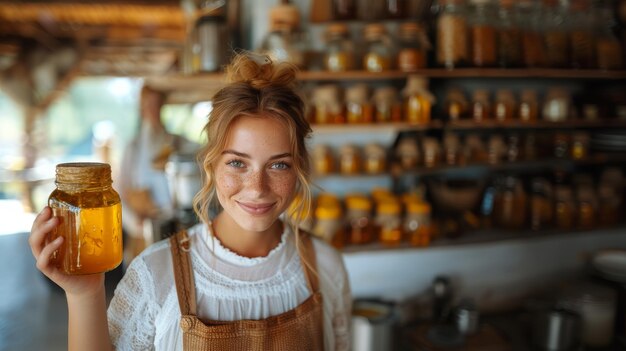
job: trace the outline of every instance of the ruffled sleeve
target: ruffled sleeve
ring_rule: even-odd
[[[142,258],[139,257],[133,260],[126,273],[115,290],[114,296],[110,303],[107,313],[108,317],[109,332],[112,343],[118,351],[129,350],[154,350],[155,320],[158,309],[155,297],[154,283],[151,274]]]

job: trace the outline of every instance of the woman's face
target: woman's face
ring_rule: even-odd
[[[232,124],[224,148],[215,168],[215,177],[217,197],[224,210],[224,214],[228,216],[244,230],[255,232],[260,232],[268,230],[293,199],[297,178],[293,165],[294,160],[286,126],[274,118],[266,117],[244,117],[237,118]]]

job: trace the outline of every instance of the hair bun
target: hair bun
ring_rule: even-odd
[[[228,83],[244,82],[257,89],[264,88],[270,86],[287,86],[292,87],[295,83],[298,69],[295,65],[287,63],[273,63],[269,57],[260,55],[250,54],[237,54],[226,68],[226,79]]]

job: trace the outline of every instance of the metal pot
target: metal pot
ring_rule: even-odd
[[[195,158],[195,154],[174,154],[169,157],[165,169],[169,184],[171,197],[175,208],[184,210],[193,208],[193,199],[196,194],[201,188],[201,173]]]
[[[394,317],[393,306],[387,303],[376,301],[370,301],[363,300],[354,302],[352,321],[352,349],[362,351],[384,351],[392,349],[392,340]]]
[[[537,312],[533,318],[532,335],[532,341],[533,345],[541,350],[550,351],[569,351],[574,350],[578,346],[580,342],[581,320],[579,315],[571,311],[554,309],[549,311]]]

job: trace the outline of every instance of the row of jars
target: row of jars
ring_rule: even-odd
[[[316,175],[326,175],[336,173],[345,175],[368,174],[380,174],[386,172],[388,168],[387,161],[387,150],[381,145],[375,143],[371,143],[361,147],[350,144],[342,145],[337,151],[325,144],[319,144],[314,147],[313,152],[313,168]]]
[[[566,132],[558,131],[551,133],[542,133],[538,134],[531,132],[523,134],[512,133],[507,135],[499,134],[491,134],[487,137],[476,134],[469,134],[462,137],[454,133],[446,133],[441,141],[437,138],[429,136],[407,136],[400,139],[392,153],[396,162],[403,170],[414,170],[421,167],[430,168],[441,166],[457,166],[471,164],[485,164],[496,165],[506,162],[514,162],[524,160],[533,160],[543,158],[553,158],[579,160],[584,160],[590,156],[590,137],[588,132]]]
[[[314,88],[311,94],[309,107],[310,111],[310,122],[318,124],[338,124],[345,123],[352,124],[397,122],[404,121],[419,125],[427,125],[431,119],[431,109],[436,99],[428,89],[428,80],[419,76],[409,76],[406,85],[401,92],[391,86],[381,86],[372,91],[367,84],[355,84],[343,90],[338,84],[321,85]]]
[[[623,69],[623,49],[619,39],[612,31],[616,23],[611,8],[591,6],[591,1],[580,0],[568,2],[545,0],[523,0],[519,1],[507,0],[443,0],[440,12],[437,19],[436,48],[436,60],[438,65],[450,68],[466,66],[485,67],[534,67]]]
[[[565,88],[553,87],[548,89],[543,101],[540,101],[538,91],[531,89],[525,89],[518,93],[508,89],[499,89],[493,93],[485,89],[476,89],[471,93],[472,97],[471,102],[461,88],[452,88],[447,91],[444,101],[444,115],[449,121],[456,121],[462,119],[471,119],[478,123],[491,120],[502,122],[517,120],[524,122],[536,122],[540,117],[544,120],[554,122],[562,122],[570,118],[573,113],[572,108],[572,96]]]
[[[370,195],[358,194],[348,194],[343,200],[332,194],[328,193],[320,194],[316,199],[312,217],[303,226],[317,236],[339,248],[349,245],[360,245],[375,242],[390,245],[397,245],[403,242],[407,242],[414,246],[427,246],[431,241],[433,234],[433,227],[431,223],[431,205],[422,198],[413,194],[406,194],[398,197],[385,189],[374,189]]]
[[[505,229],[528,229],[539,230],[555,228],[561,230],[584,229],[593,229],[597,227],[613,226],[621,219],[623,188],[622,180],[615,182],[611,176],[611,171],[604,174],[595,185],[590,177],[584,177],[585,180],[572,185],[558,184],[551,184],[546,178],[534,178],[525,183],[524,179],[512,175],[499,178],[487,189],[481,210],[483,215],[490,221],[487,225]],[[621,172],[617,169],[618,175],[617,179],[621,179]]]

